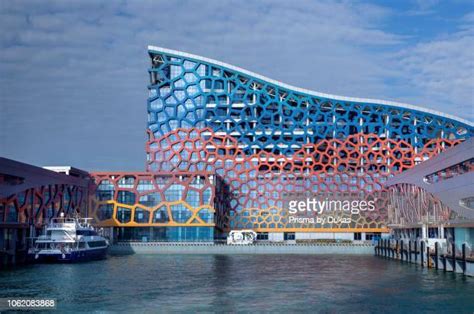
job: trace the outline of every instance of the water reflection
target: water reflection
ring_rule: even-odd
[[[84,264],[62,265],[36,265],[8,271],[0,272],[0,297],[19,297],[56,298],[60,310],[92,311],[97,310],[124,311],[212,311],[227,312],[250,311],[282,311],[363,312],[442,311],[471,313],[474,309],[474,279],[451,273],[422,269],[415,265],[396,262],[368,256],[257,255],[130,255]]]

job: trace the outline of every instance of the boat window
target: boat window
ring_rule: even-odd
[[[79,242],[78,247],[80,249],[84,249],[85,247],[85,242]]]
[[[88,236],[92,236],[97,234],[94,231],[90,230],[76,230],[76,235]]]
[[[88,242],[88,244],[90,248],[94,248],[99,247],[106,246],[106,242],[102,240],[100,241],[94,241]]]

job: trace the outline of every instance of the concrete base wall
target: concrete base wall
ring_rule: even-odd
[[[370,255],[374,255],[374,246],[367,244],[338,244],[316,245],[312,244],[302,245],[296,244],[240,245],[226,245],[204,244],[174,244],[152,243],[118,243],[110,247],[110,254],[179,254],[331,254]]]
[[[296,232],[295,235],[296,240],[322,239],[341,240],[353,240],[354,238],[354,233],[314,233]]]
[[[268,240],[274,242],[283,242],[284,240],[284,233],[281,232],[277,233],[270,232],[269,234],[268,232]]]

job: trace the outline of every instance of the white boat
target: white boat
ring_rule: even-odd
[[[257,238],[257,234],[255,231],[251,230],[231,230],[227,238],[227,244],[230,245],[250,245],[254,243],[254,242]]]
[[[89,223],[90,218],[62,218],[55,218],[46,226],[44,234],[35,239],[33,247],[29,249],[28,253],[30,260],[38,262],[52,261],[55,262],[65,262],[86,261],[96,259],[102,259],[106,257],[109,244],[107,239],[102,236],[98,235],[96,231]]]

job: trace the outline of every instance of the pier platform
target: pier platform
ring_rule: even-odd
[[[452,244],[446,247],[443,247],[437,243],[431,248],[422,241],[406,241],[400,240],[380,239],[374,248],[376,256],[417,264],[423,267],[459,273],[469,276],[474,276],[474,254],[468,249],[466,245],[462,245],[460,251]]]

